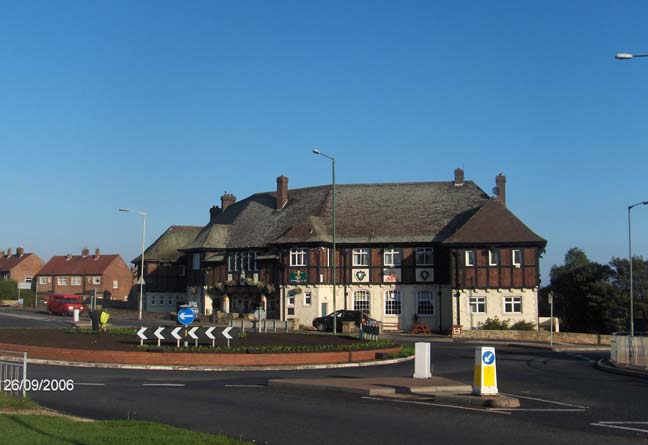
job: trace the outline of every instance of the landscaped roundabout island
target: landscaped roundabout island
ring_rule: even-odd
[[[247,332],[234,335],[229,348],[224,337],[217,338],[213,348],[211,340],[200,339],[197,348],[192,338],[184,339],[178,349],[175,341],[162,340],[159,347],[155,340],[141,345],[134,329],[124,329],[106,333],[98,333],[82,330],[33,329],[26,335],[24,330],[2,329],[0,333],[0,349],[27,352],[30,360],[45,360],[53,364],[86,364],[93,365],[110,364],[124,366],[147,367],[164,366],[187,367],[240,367],[337,365],[355,363],[378,363],[390,359],[411,355],[410,348],[385,340],[369,341],[351,337],[303,333],[263,333]],[[189,346],[184,346],[186,340]]]

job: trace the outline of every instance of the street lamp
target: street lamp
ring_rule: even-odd
[[[139,302],[139,320],[142,321],[143,297],[143,287],[145,283],[144,278],[144,255],[145,243],[146,223],[146,219],[147,215],[146,211],[124,208],[117,209],[121,212],[133,212],[137,213],[143,217],[142,241],[141,256],[141,262],[139,282],[140,287]]]
[[[337,334],[337,317],[335,316],[336,308],[336,255],[336,200],[335,177],[335,158],[325,154],[317,149],[312,149],[313,154],[322,156],[332,161],[332,204],[333,208],[332,223],[332,242],[333,246],[332,263],[332,268],[333,272],[332,276],[333,296],[333,334]],[[323,314],[324,317],[327,314]]]
[[[632,248],[631,225],[631,210],[635,207],[641,205],[648,205],[648,201],[644,201],[628,206],[628,230],[629,252],[629,259],[630,281],[630,319],[631,317],[630,325],[630,329],[631,337],[635,336],[634,335],[634,327],[633,296],[633,269]]]
[[[621,60],[627,60],[639,57],[648,57],[648,54],[637,54],[621,53],[617,53],[615,56],[616,59]]]

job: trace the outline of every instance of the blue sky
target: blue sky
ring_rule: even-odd
[[[0,248],[23,246],[47,259],[53,254],[77,253],[84,246],[122,254],[127,261],[138,254],[141,233],[139,216],[117,213],[118,206],[145,209],[149,212],[149,243],[171,224],[203,225],[208,219],[208,210],[226,190],[241,198],[257,191],[273,190],[276,176],[286,174],[291,188],[328,183],[331,177],[327,162],[309,153],[314,146],[337,157],[340,183],[451,180],[454,167],[464,167],[467,176],[489,192],[499,171],[508,175],[507,205],[549,243],[543,264],[543,277],[571,246],[582,246],[592,259],[604,262],[627,253],[626,205],[648,199],[647,113],[648,109],[648,58],[617,62],[612,56],[618,52],[648,53],[645,25],[648,3],[637,1],[445,1],[341,1],[276,1],[203,1],[0,1],[0,176],[4,190],[0,218]],[[647,256],[648,207],[633,210],[634,252]]]

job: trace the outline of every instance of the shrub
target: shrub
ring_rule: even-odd
[[[492,318],[487,318],[483,324],[481,325],[481,329],[486,330],[505,330],[509,329],[510,320],[501,320],[496,316]]]
[[[528,331],[530,331],[535,330],[535,325],[533,322],[527,321],[522,320],[515,323],[510,327],[511,330]]]
[[[247,333],[244,331],[240,331],[238,334],[238,338],[240,339],[244,339],[247,338]]]

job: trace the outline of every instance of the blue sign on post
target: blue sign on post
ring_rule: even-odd
[[[194,311],[190,308],[184,308],[180,310],[179,309],[177,316],[178,322],[186,326],[190,324],[194,321],[195,317]]]
[[[491,365],[494,363],[495,359],[495,353],[491,351],[485,351],[482,356],[482,360],[485,365]]]

